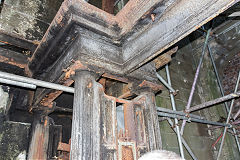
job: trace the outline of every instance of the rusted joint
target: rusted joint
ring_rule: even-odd
[[[164,86],[157,84],[154,83],[144,80],[141,82],[128,83],[128,85],[126,87],[128,88],[126,92],[117,98],[127,99],[125,98],[127,98],[137,95],[139,95],[144,92],[152,92],[156,93],[164,88],[162,87]]]
[[[59,151],[71,152],[70,151],[70,144],[59,142],[57,149]]]
[[[175,90],[175,92],[169,91],[172,95],[173,93],[173,96],[176,96],[178,94],[179,90]]]
[[[186,109],[182,111],[187,114],[189,117],[190,112]]]
[[[173,129],[177,127],[177,126],[181,126],[179,124],[175,124],[174,122],[173,126],[170,127],[173,128]]]
[[[53,107],[49,108],[51,107],[45,106],[40,105],[35,107],[31,109],[31,112],[36,112],[40,114],[41,116],[42,114],[42,117],[48,116],[50,113],[54,112],[54,107],[55,103],[52,104]]]
[[[63,72],[65,72],[65,77],[63,78],[68,79],[73,75],[75,75],[75,71],[81,69],[87,69],[87,67],[82,64],[79,60],[75,61],[76,60],[72,60],[72,64],[73,62],[74,64],[66,69],[63,69]]]
[[[152,13],[151,16],[152,22],[156,21],[155,20],[155,18],[156,14],[154,13]]]
[[[190,124],[191,120],[191,118],[190,116],[187,120],[187,122],[189,122]]]
[[[141,82],[136,82],[132,83],[131,91],[137,95],[139,95],[143,92],[148,91],[155,93],[160,92],[158,91],[163,90],[163,86],[155,83],[144,80]]]
[[[16,66],[23,69],[26,68],[27,64],[20,63],[16,62],[13,58],[8,58],[0,55],[0,62],[9,64],[15,66]]]
[[[229,128],[233,128],[233,125],[229,123],[227,124],[229,125],[225,127]]]
[[[45,96],[41,101],[40,104],[44,106],[48,106],[50,108],[54,107],[53,106],[53,102],[63,91],[56,90],[58,91],[54,91]],[[74,81],[70,79],[66,79],[64,78],[60,81],[64,81],[63,84],[63,85],[68,86],[70,86]]]

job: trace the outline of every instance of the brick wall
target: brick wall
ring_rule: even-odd
[[[238,73],[240,69],[240,53],[239,53],[235,55],[227,62],[227,64],[223,70],[223,76],[222,83],[225,94],[226,95],[234,92],[234,90],[236,83],[238,75]],[[240,107],[240,99],[236,99],[234,104],[233,113],[236,113]],[[240,87],[240,85],[238,88],[239,91]]]

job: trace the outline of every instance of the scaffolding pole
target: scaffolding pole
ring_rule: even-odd
[[[184,138],[180,135],[181,137],[182,142],[184,146],[190,155],[193,159],[193,160],[197,160],[196,156],[194,154],[191,149],[188,145]],[[174,123],[170,120],[172,119],[167,118],[169,119],[167,119],[169,124],[175,133],[177,134],[177,131],[175,127],[174,128]]]
[[[217,160],[219,160],[223,146],[226,134],[228,127],[224,127],[224,130],[220,146],[219,151],[217,156]],[[229,124],[230,119],[232,110],[233,108],[233,106],[235,99],[232,99],[228,114],[227,121],[226,119],[226,124]],[[234,92],[238,92],[237,91],[239,84],[240,76],[240,72],[239,70],[237,81],[235,87]]]
[[[172,86],[168,84],[164,79],[165,78],[162,78],[156,71],[156,75],[161,82],[174,94],[176,94],[176,90],[175,90],[171,87]]]
[[[193,96],[196,86],[200,71],[204,57],[206,48],[208,43],[209,36],[211,31],[211,29],[209,29],[207,33],[206,37],[202,51],[201,57],[196,71],[194,79],[191,90],[187,104],[186,109],[187,111],[190,108],[192,101]],[[186,126],[186,120],[184,120],[182,124],[181,130],[181,134],[183,135],[185,124]]]
[[[204,120],[206,118],[204,117],[193,114],[186,113],[181,111],[175,111],[170,109],[159,107],[157,105],[156,109],[157,107],[157,111],[162,112],[174,114],[184,116],[187,118],[193,118],[200,119]]]
[[[224,96],[225,95],[223,89],[219,76],[216,66],[213,55],[211,49],[209,45],[207,45],[210,57],[214,70],[217,80],[220,90],[222,96]],[[237,133],[235,128],[232,128],[234,135],[235,140],[238,148],[239,154],[240,152],[240,145],[237,135]],[[229,112],[229,107],[226,101],[224,103],[226,111],[227,111],[228,114]],[[237,118],[235,117],[237,114],[233,117],[234,120]]]
[[[233,93],[230,94],[216,99],[210,101],[194,106],[187,110],[184,111],[188,113],[203,109],[208,107],[213,106],[216,104],[217,104],[230,100],[240,97],[240,90],[239,92]]]
[[[179,145],[180,153],[181,156],[184,160],[184,153],[182,143],[180,132],[178,119],[176,118],[174,118],[175,123],[176,127],[178,141]],[[172,106],[172,110],[175,111],[176,111],[175,101],[174,96],[172,92],[168,93],[170,94],[170,97]],[[168,65],[167,63],[165,67],[166,71],[168,84],[171,86],[171,80],[169,70]]]
[[[23,88],[36,89],[36,85],[31,84],[27,83],[20,82],[16,81],[8,80],[9,79],[0,78],[0,83],[2,83],[16,86],[23,87]]]
[[[205,120],[193,118],[189,118],[187,117],[174,114],[171,114],[159,112],[157,113],[159,116],[172,118],[176,119],[175,118],[188,121],[189,122],[194,122],[206,124],[219,126],[228,127],[232,127],[230,126],[232,125],[228,124],[217,122]]]
[[[240,108],[234,116],[233,118],[235,121],[238,116],[239,116],[240,112]]]

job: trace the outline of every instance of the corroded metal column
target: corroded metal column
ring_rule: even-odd
[[[95,82],[95,78],[92,72],[84,71],[80,71],[76,73],[75,82],[75,92],[74,97],[73,114],[72,129],[71,142],[71,146],[70,159],[73,160],[96,159],[100,159],[100,125],[99,127],[100,121],[99,117],[100,115],[100,104],[96,103],[99,98],[97,83]]]
[[[161,140],[155,101],[155,95],[150,92],[145,92],[131,101],[112,97],[105,94],[102,86],[95,81],[95,74],[88,71],[80,71],[76,73],[75,82],[75,88],[73,112],[72,132],[71,143],[71,152],[70,154],[71,160],[93,159],[100,160],[117,160],[119,159],[136,160],[143,154],[152,150],[161,149]]]
[[[138,103],[140,102],[142,107],[142,111],[144,116],[144,120],[143,121],[145,126],[144,127],[144,131],[146,134],[146,139],[145,144],[147,147],[147,151],[162,149],[162,144],[160,130],[157,112],[156,108],[156,104],[155,97],[154,93],[147,91],[149,92],[144,92],[139,96],[133,100],[133,103],[135,103],[134,110],[137,110],[138,107],[140,107],[140,105],[136,103]],[[138,123],[138,119],[136,116],[135,120],[136,122],[134,123]]]
[[[35,118],[33,125],[32,137],[31,140],[28,153],[28,160],[39,159],[43,160],[47,159],[48,155],[47,155],[49,136],[49,128],[50,120],[48,116],[36,115]]]

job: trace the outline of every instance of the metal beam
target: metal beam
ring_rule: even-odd
[[[162,14],[159,19],[154,21],[149,29],[143,33],[136,34],[136,37],[131,39],[124,44],[123,55],[125,61],[124,66],[124,72],[129,73],[150,61],[157,56],[180,40],[182,39],[224,11],[234,4],[240,1],[238,0],[206,0],[202,1],[190,0],[182,0],[176,2],[171,8]]]

